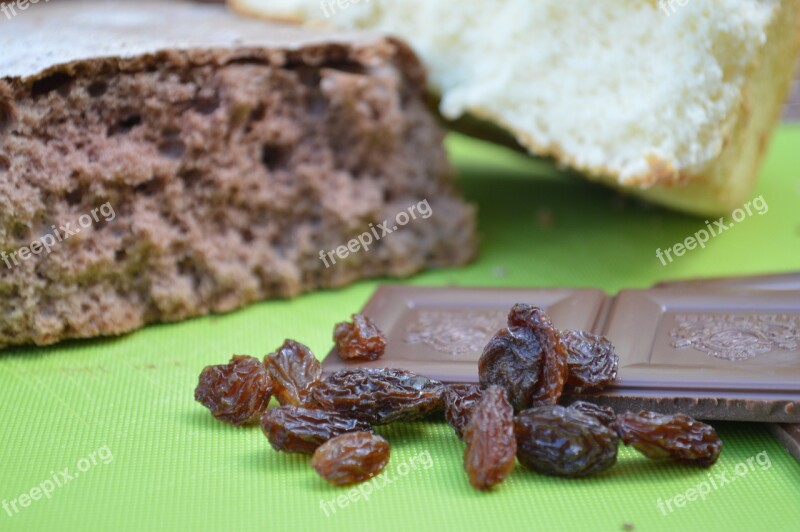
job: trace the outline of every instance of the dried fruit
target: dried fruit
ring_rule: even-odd
[[[336,437],[328,441],[317,448],[312,457],[311,464],[319,475],[331,483],[338,486],[347,485],[362,482],[371,478],[382,472],[389,460],[390,454],[390,445],[383,437],[365,432],[350,432]]]
[[[374,425],[411,420],[423,416],[441,408],[444,385],[439,382],[405,370],[393,369],[360,368],[340,370],[323,379],[313,390],[313,398],[320,408],[337,411],[347,416],[363,419]]]
[[[482,392],[479,386],[474,384],[452,384],[445,386],[443,398],[446,419],[456,432],[459,438],[463,439],[463,432],[469,422],[473,409],[481,399]]]
[[[619,358],[615,351],[613,344],[605,337],[592,334],[584,331],[564,330],[559,333],[566,350],[568,370],[567,386],[570,391],[580,393],[586,390],[603,388],[613,382],[616,378]]]
[[[654,412],[642,411],[637,414],[630,412],[618,415],[615,426],[617,432],[624,443],[630,445],[649,458],[654,459],[671,459],[684,464],[708,467],[715,463],[724,445],[713,427],[682,414],[664,415]]]
[[[339,357],[345,360],[372,361],[383,355],[386,345],[386,338],[374,322],[363,314],[352,314],[352,322],[345,322],[337,324],[334,329],[333,338],[336,345],[336,350]]]
[[[308,347],[298,342],[287,339],[281,347],[274,353],[264,358],[264,365],[269,373],[273,383],[273,392],[281,405],[302,406],[310,407],[311,389],[320,379],[321,367],[319,362]]]
[[[544,474],[568,477],[575,477],[598,473],[608,469],[616,463],[618,447],[618,439],[617,434],[594,417],[583,414],[575,410],[556,405],[535,407],[520,413],[515,419],[515,433],[517,441],[517,457],[524,466]]]
[[[557,403],[561,396],[567,376],[566,351],[548,316],[539,307],[523,304],[516,304],[511,310],[508,317],[508,328],[502,329],[489,341],[479,360],[479,374],[481,386],[499,385],[507,390],[511,404],[518,411],[536,405]]]
[[[243,425],[257,422],[260,415],[268,407],[272,385],[270,378],[261,361],[252,356],[232,356],[229,364],[208,366],[201,372],[198,385],[195,390],[195,399],[209,409],[215,418],[234,425]]]
[[[516,444],[514,433],[514,412],[508,400],[506,391],[498,386],[492,386],[485,390],[479,403],[474,409],[469,423],[464,433],[464,438],[467,444],[464,454],[464,468],[473,487],[480,489],[488,489],[501,482],[512,470],[515,462]]]
[[[268,409],[261,417],[262,430],[275,450],[293,453],[311,454],[323,443],[335,437],[348,432],[367,432],[372,430],[368,422],[349,418],[335,412],[309,409],[291,406],[280,406],[282,407]]]
[[[605,406],[596,405],[596,404],[584,401],[575,401],[568,406],[569,409],[575,410],[581,413],[595,417],[604,425],[610,427],[613,425],[616,419],[616,414],[612,408]]]

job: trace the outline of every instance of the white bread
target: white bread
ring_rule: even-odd
[[[583,172],[587,176],[682,210],[706,214],[727,213],[745,201],[753,188],[765,150],[789,88],[800,47],[800,0],[569,0],[472,0],[468,3],[444,0],[365,1],[361,0],[230,0],[234,8],[249,14],[389,32],[410,41],[430,71],[430,89],[440,97],[440,113],[451,121],[466,116],[488,121],[511,133],[519,144],[535,155],[551,156],[559,163]]]

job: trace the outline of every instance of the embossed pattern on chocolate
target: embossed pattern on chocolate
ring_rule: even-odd
[[[404,341],[409,344],[423,344],[440,352],[456,356],[461,356],[482,350],[488,341],[498,328],[497,324],[505,322],[507,311],[493,309],[489,310],[423,310],[417,313],[415,320],[407,325]]]
[[[769,353],[775,350],[798,351],[800,336],[800,321],[798,317],[785,314],[757,314],[747,315],[725,314],[680,314],[675,317],[676,325],[670,332],[670,336],[673,340],[672,347],[679,349],[692,348],[706,353],[710,356],[727,360],[743,360]]]

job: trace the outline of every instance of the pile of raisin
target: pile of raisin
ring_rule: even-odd
[[[304,406],[309,406],[311,399],[311,390],[319,380],[321,375],[321,365],[309,348],[302,344],[288,338],[276,352],[265,357],[264,364],[273,382],[273,393],[281,405]]]
[[[618,448],[618,435],[598,419],[574,409],[553,405],[536,407],[523,411],[516,417],[514,430],[517,440],[517,457],[523,466],[544,474],[568,477],[584,476],[605,471],[616,463]]]
[[[201,372],[198,385],[195,390],[195,399],[209,409],[215,418],[233,425],[246,425],[256,423],[262,413],[267,409],[273,389],[273,384],[261,361],[249,356],[234,356],[228,364],[208,366]]]
[[[514,414],[513,409],[508,401],[506,390],[498,386],[492,386],[485,390],[477,405],[473,409],[471,418],[464,432],[464,439],[467,444],[464,454],[464,468],[473,487],[480,489],[488,489],[499,483],[513,470],[517,445],[514,434]]]
[[[261,426],[270,443],[275,450],[293,453],[311,454],[323,443],[335,437],[348,432],[371,432],[372,428],[368,422],[344,416],[335,412],[290,406],[283,406],[267,410],[261,417]]]
[[[568,405],[570,409],[577,411],[583,414],[591,416],[595,418],[607,427],[612,427],[616,420],[616,414],[610,407],[597,405],[596,404],[584,401],[576,401]]]
[[[637,413],[628,412],[617,416],[614,426],[622,441],[651,459],[670,459],[683,464],[708,467],[715,463],[722,449],[722,442],[713,427],[682,414],[664,415],[653,412],[644,411]]]
[[[452,384],[445,387],[443,398],[445,415],[446,419],[456,432],[459,438],[463,439],[463,433],[469,422],[473,410],[480,400],[482,395],[482,390],[478,385],[472,384]]]
[[[350,432],[329,440],[316,449],[311,461],[312,466],[320,476],[332,484],[342,486],[366,481],[383,471],[389,460],[390,454],[390,444],[380,436],[365,432]]]
[[[383,355],[386,345],[386,337],[371,319],[362,314],[354,314],[351,322],[345,322],[337,324],[334,330],[333,337],[335,344],[335,349],[338,356],[344,360],[361,361],[374,361]]]
[[[567,387],[576,393],[580,393],[586,390],[604,388],[613,382],[616,378],[619,358],[611,342],[603,336],[598,336],[584,331],[566,330],[560,332],[560,337],[566,349],[568,370]]]
[[[408,421],[427,415],[442,408],[444,387],[442,383],[405,370],[393,369],[360,368],[340,370],[323,379],[313,390],[313,400],[320,408],[336,411],[344,415],[365,420],[375,425],[380,425],[400,421]]]
[[[542,309],[529,305],[517,304],[511,310],[508,316],[508,327],[501,330],[490,339],[479,360],[479,378],[481,387],[485,388],[492,385],[501,386],[507,390],[511,404],[517,412],[539,404],[556,404],[560,399],[567,377],[567,354],[558,332]]]
[[[650,458],[706,467],[715,463],[723,446],[714,428],[684,415],[665,415],[649,412],[616,414],[611,408],[580,400],[561,406],[574,394],[601,389],[615,381],[619,360],[609,339],[581,331],[557,330],[541,308],[518,303],[510,310],[506,326],[489,339],[478,364],[479,384],[445,384],[403,369],[385,368],[344,369],[323,377],[320,363],[308,347],[290,339],[261,361],[250,356],[234,356],[228,364],[204,368],[194,395],[218,419],[237,426],[260,422],[264,434],[275,451],[312,455],[311,464],[319,475],[337,487],[365,481],[383,472],[391,455],[388,441],[373,432],[373,426],[415,420],[441,411],[464,444],[463,465],[469,481],[476,489],[487,490],[505,480],[518,460],[524,467],[550,476],[579,477],[600,473],[615,465],[620,440]],[[371,320],[356,313],[350,322],[337,324],[333,333],[337,355],[349,361],[373,361],[383,354],[387,339]],[[268,409],[272,395],[281,406]]]

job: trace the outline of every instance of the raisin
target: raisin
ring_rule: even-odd
[[[284,343],[276,352],[265,357],[264,365],[269,373],[273,383],[273,393],[281,405],[302,406],[310,407],[311,389],[320,379],[321,367],[319,362],[308,347],[298,342],[288,339]]]
[[[630,445],[649,458],[654,459],[670,459],[684,464],[708,467],[715,463],[722,449],[723,444],[714,428],[683,414],[665,415],[653,412],[643,411],[637,414],[630,412],[618,415],[615,425],[615,429],[624,443]]]
[[[567,407],[571,409],[587,415],[593,416],[601,422],[604,426],[611,427],[615,423],[616,417],[614,410],[610,407],[597,405],[596,404],[584,401],[575,401]]]
[[[464,468],[473,487],[480,489],[488,489],[501,482],[512,471],[515,462],[516,444],[514,433],[514,414],[513,409],[508,401],[506,390],[498,386],[492,386],[484,391],[478,404],[474,407],[470,421],[464,432],[464,438],[467,444],[464,454]]]
[[[362,482],[371,478],[382,472],[389,460],[390,454],[390,445],[383,437],[366,432],[350,432],[329,440],[316,449],[311,460],[311,465],[319,475],[334,485],[341,486]]]
[[[270,399],[272,384],[269,376],[261,361],[254,357],[237,355],[232,357],[228,364],[208,366],[201,372],[195,392],[195,399],[209,409],[214,417],[220,420],[237,426],[256,423],[262,412],[267,409]]]
[[[267,410],[261,417],[262,430],[275,450],[293,453],[313,454],[316,448],[328,440],[341,434],[349,432],[366,432],[371,431],[370,425],[363,421],[349,418],[335,412],[309,409],[291,406],[283,406]]]
[[[362,419],[374,425],[411,420],[428,414],[441,408],[444,385],[437,381],[401,369],[357,368],[337,371],[321,381],[313,390],[313,399],[320,408],[337,411],[347,416]]]
[[[479,359],[479,376],[481,386],[499,385],[507,390],[511,404],[518,411],[537,405],[557,403],[561,396],[567,376],[566,351],[560,340],[558,332],[553,326],[549,318],[539,307],[523,304],[516,304],[508,315],[508,327],[499,331],[488,343]]]
[[[480,401],[482,392],[479,386],[474,384],[452,384],[445,387],[443,398],[446,419],[456,432],[459,438],[463,439],[463,432],[469,422],[473,409]]]
[[[339,357],[344,360],[369,361],[374,361],[383,355],[386,345],[386,338],[374,322],[363,314],[353,314],[351,322],[345,322],[337,324],[334,329],[333,338],[336,345],[336,351]]]
[[[560,332],[561,339],[566,349],[568,370],[567,388],[574,393],[580,393],[589,389],[601,389],[616,380],[619,358],[612,344],[606,337],[595,335],[584,331],[566,330]]]
[[[617,461],[618,441],[617,434],[594,417],[586,415],[575,410],[556,405],[535,407],[520,413],[515,419],[515,433],[517,440],[517,457],[524,466],[544,474],[567,477],[576,477],[599,473],[613,466]]]

